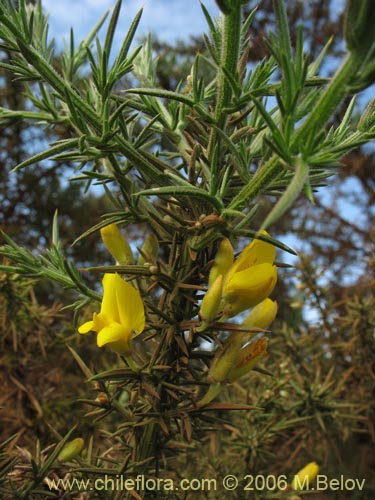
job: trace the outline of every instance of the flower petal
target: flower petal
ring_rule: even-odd
[[[86,322],[78,327],[78,331],[80,334],[84,334],[88,333],[93,330],[94,323],[93,321],[90,321]]]
[[[262,299],[257,302],[258,303],[269,295],[276,283],[277,275],[277,267],[268,263],[263,263],[236,273],[225,284],[223,290],[223,298],[230,302],[232,302],[238,296],[244,297],[253,296],[255,297],[259,294],[263,295],[265,290],[269,290],[268,294]]]
[[[98,347],[102,347],[107,344],[110,344],[110,347],[113,348],[113,344],[117,344],[122,345],[127,347],[126,352],[129,352],[130,348],[131,336],[131,331],[125,329],[124,326],[118,323],[112,323],[111,325],[107,326],[100,331],[97,336],[97,343]]]
[[[260,264],[260,265],[235,274],[225,288],[223,294],[223,298],[227,304],[224,308],[224,316],[231,317],[251,307],[255,306],[267,298],[272,291],[277,281],[277,268],[268,264]]]
[[[132,350],[132,332],[125,330],[123,326],[119,324],[113,324],[107,327],[100,331],[97,337],[97,345],[100,347],[107,345],[114,351],[120,354],[130,354]]]
[[[134,264],[134,259],[132,251],[130,246],[128,242],[122,234],[117,225],[113,223],[101,229],[100,231],[103,242],[111,254],[119,264],[124,265]]]
[[[102,281],[103,285],[103,298],[100,312],[108,318],[110,322],[119,323],[120,319],[117,306],[116,295],[116,288],[118,285],[118,280],[123,281],[118,274],[105,273]]]
[[[127,329],[131,331],[135,330],[138,333],[142,332],[145,326],[145,318],[143,302],[139,293],[134,287],[127,282],[123,280],[117,275],[119,279],[116,283],[116,295],[117,309],[119,313],[120,323]]]
[[[276,248],[271,244],[258,239],[254,239],[241,253],[233,265],[229,272],[233,274],[246,269],[252,266],[258,265],[263,263],[267,263],[272,264],[276,256]],[[265,231],[261,231],[262,234],[268,236],[268,233]]]

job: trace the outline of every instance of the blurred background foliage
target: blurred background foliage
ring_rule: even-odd
[[[192,426],[187,416],[185,428],[172,430],[175,448],[182,450],[166,477],[222,477],[227,474],[292,474],[310,461],[318,461],[322,472],[333,478],[343,474],[349,477],[366,478],[365,492],[313,494],[310,499],[352,498],[359,499],[374,498],[374,379],[374,336],[375,322],[374,273],[375,161],[374,148],[367,147],[355,150],[342,160],[344,165],[335,176],[328,179],[329,189],[315,196],[315,206],[302,197],[278,224],[275,236],[301,252],[294,268],[282,271],[274,296],[280,305],[278,317],[273,326],[268,356],[263,366],[272,376],[260,375],[254,372],[227,388],[224,397],[227,402],[241,402],[261,408],[253,411],[220,412],[226,424],[217,428],[215,413],[209,412],[199,426]],[[74,400],[103,397],[100,386],[87,386],[81,370],[66,347],[67,343],[83,355],[90,368],[98,370],[110,367],[116,355],[108,353],[104,356],[90,343],[82,344],[72,325],[72,312],[61,310],[61,304],[69,302],[63,291],[51,288],[50,284],[0,275],[0,325],[1,441],[17,435],[7,446],[7,455],[1,455],[3,498],[13,498],[11,483],[16,490],[31,470],[30,453],[35,456],[38,440],[42,449],[56,442],[76,423],[79,436],[93,435],[97,454],[118,463],[123,460],[123,444],[109,439],[114,425],[122,416],[113,414],[98,423],[92,417],[82,418],[86,403],[71,404]],[[40,142],[69,137],[64,124],[50,131],[51,137],[41,136],[41,131],[20,121],[4,124],[0,119],[0,227],[20,244],[41,249],[50,241],[52,216],[58,208],[61,240],[72,243],[84,230],[100,222],[100,214],[111,211],[107,200],[96,190],[84,194],[84,186],[67,180],[74,174],[73,166],[62,162],[47,165],[42,163],[11,174],[12,167],[31,155]],[[332,74],[343,52],[342,15],[335,1],[311,0],[307,2],[288,0],[286,4],[292,39],[296,37],[297,24],[303,21],[308,52],[317,55],[329,37],[333,37],[327,65],[322,69],[325,75]],[[204,40],[199,38],[170,45],[153,37],[153,49],[158,58],[156,71],[159,86],[170,91],[187,75],[197,51],[205,52]],[[251,29],[251,49],[247,57],[250,64],[260,61],[268,52],[262,38],[274,26],[272,0],[262,0]],[[78,266],[107,263],[108,257],[96,233],[68,250]],[[4,70],[0,70],[0,106],[22,110],[22,82],[15,80]],[[60,493],[55,498],[82,498],[77,493]],[[56,464],[51,468],[62,478],[65,466]],[[134,227],[134,234],[127,234],[128,239],[138,241],[139,229]],[[234,494],[231,498],[245,498],[243,493]],[[57,55],[56,68],[62,63]]]

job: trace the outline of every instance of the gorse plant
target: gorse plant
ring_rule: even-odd
[[[197,54],[189,74],[173,91],[157,88],[151,38],[136,48],[133,43],[142,12],[135,17],[117,53],[113,54],[114,36],[122,1],[116,3],[103,42],[96,35],[106,19],[102,18],[87,39],[77,46],[72,32],[69,45],[56,62],[53,44],[47,39],[48,24],[39,1],[34,7],[21,0],[17,9],[11,0],[0,0],[0,42],[11,61],[0,65],[25,83],[26,110],[0,109],[0,122],[7,125],[21,119],[45,127],[66,126],[70,135],[14,167],[16,171],[43,160],[75,162],[77,174],[72,181],[103,186],[114,211],[102,214],[102,220],[79,236],[76,241],[98,233],[115,261],[114,265],[79,269],[65,257],[55,216],[51,247],[42,254],[20,247],[6,235],[0,254],[10,261],[0,267],[5,272],[50,279],[76,292],[74,327],[82,334],[95,331],[98,347],[108,347],[120,354],[111,370],[100,371],[72,349],[73,355],[99,395],[95,400],[84,400],[95,408],[89,415],[98,421],[115,414],[116,428],[107,431],[115,450],[114,458],[96,457],[90,444],[86,457],[76,458],[75,470],[90,475],[115,474],[162,476],[180,450],[192,448],[192,440],[205,440],[214,427],[227,426],[228,410],[253,410],[254,406],[226,399],[232,384],[255,368],[264,378],[271,373],[257,365],[267,350],[267,329],[277,315],[277,303],[269,298],[277,282],[277,252],[294,252],[290,247],[272,237],[272,228],[301,193],[313,201],[314,192],[340,165],[340,157],[375,137],[374,104],[370,104],[358,123],[352,118],[354,96],[339,126],[330,126],[331,115],[346,99],[372,83],[375,55],[375,35],[369,23],[375,16],[375,4],[370,0],[348,0],[345,27],[348,55],[331,79],[318,76],[327,47],[314,62],[304,52],[303,31],[299,30],[295,48],[291,44],[284,1],[274,0],[277,33],[270,35],[267,45],[271,55],[253,68],[246,63],[251,44],[251,25],[256,9],[243,19],[243,0],[219,0],[220,19],[212,19],[203,4],[202,9],[209,28],[205,52]],[[25,497],[36,489],[67,441],[63,441],[44,464],[34,464],[32,479],[23,485],[19,493]],[[123,234],[135,224],[146,237],[136,253]],[[103,297],[85,284],[85,273],[96,273],[98,285],[103,277]],[[265,199],[277,200],[260,223],[256,217]],[[236,258],[233,246],[240,251],[245,239],[247,245]],[[93,342],[93,336],[84,336],[81,342]],[[101,356],[112,355],[104,348]]]

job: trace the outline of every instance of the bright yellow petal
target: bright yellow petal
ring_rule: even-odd
[[[119,264],[124,265],[134,264],[134,259],[132,251],[130,245],[124,237],[116,224],[110,224],[100,230],[100,231],[103,242],[111,254]]]
[[[116,295],[117,309],[119,313],[120,323],[127,329],[131,331],[142,332],[145,326],[145,321],[144,306],[139,292],[131,285],[127,282],[123,280],[117,275],[118,279],[116,282]]]
[[[117,323],[113,323],[110,325],[105,327],[98,333],[97,338],[97,344],[99,348],[107,344],[119,341],[120,340],[124,340],[128,341],[131,336],[131,331],[126,330],[123,325]]]
[[[233,265],[229,272],[232,275],[240,271],[242,271],[252,266],[258,265],[263,263],[267,263],[271,264],[274,262],[276,255],[276,248],[271,244],[258,239],[254,239],[241,253]],[[269,236],[266,231],[261,231],[262,234]]]
[[[120,319],[118,310],[117,306],[116,293],[116,288],[118,285],[118,280],[123,281],[118,274],[114,274],[106,273],[104,276],[102,281],[103,285],[103,298],[101,308],[101,314],[103,314],[108,318],[111,323],[119,323]]]
[[[227,286],[224,293],[226,294],[224,299],[227,304],[224,308],[223,315],[231,317],[245,310],[255,306],[268,297],[272,291],[277,281],[277,268],[268,264],[261,264],[250,269],[236,274]]]
[[[97,343],[98,347],[103,347],[101,346],[107,345],[114,351],[120,354],[131,354],[132,332],[124,328],[123,325],[117,324],[113,324],[102,329],[97,336]]]
[[[269,295],[276,283],[277,275],[277,268],[268,263],[263,263],[236,273],[225,284],[223,291],[223,298],[230,302],[231,302],[241,295],[241,297],[256,296],[259,294],[263,295],[265,290],[271,289],[268,293]]]
[[[92,328],[95,332],[99,332],[101,330],[105,327],[110,325],[113,321],[110,320],[104,313],[100,312],[99,314],[94,313],[93,316],[93,328]]]
[[[94,323],[93,321],[90,321],[86,322],[78,327],[78,332],[81,334],[85,334],[93,330]]]

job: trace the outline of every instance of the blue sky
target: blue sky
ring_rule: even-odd
[[[179,39],[188,40],[191,35],[199,35],[207,31],[206,21],[201,9],[200,0],[123,0],[122,7],[114,41],[114,52],[120,44],[127,31],[128,27],[138,11],[143,7],[144,11],[137,33],[138,38],[144,37],[149,31],[156,34],[163,41],[173,42]],[[55,38],[59,47],[61,47],[63,38],[68,41],[71,26],[74,30],[76,43],[85,38],[105,12],[113,9],[117,0],[42,0],[43,9],[49,14],[50,36]],[[360,224],[363,218],[355,206],[351,206],[349,211],[342,206],[343,216],[353,222]],[[204,0],[204,4],[213,17],[218,17],[219,13],[215,0]],[[333,194],[329,188],[319,190],[324,202],[329,205]],[[344,0],[336,0],[333,6],[335,12],[340,13],[343,8]],[[294,247],[295,241],[284,241]],[[102,34],[105,34],[106,28],[102,27]],[[365,101],[369,101],[367,95]]]
[[[177,39],[188,39],[190,35],[199,35],[206,30],[206,21],[201,9],[199,0],[173,0],[124,0],[123,2],[115,40],[119,44],[125,34],[130,23],[140,8],[144,9],[140,25],[137,32],[140,37],[150,31],[157,34],[161,40],[173,42]],[[116,0],[42,0],[42,4],[45,10],[49,14],[50,28],[50,34],[60,43],[63,37],[68,41],[70,29],[73,25],[74,32],[77,42],[84,38],[89,33],[96,23],[106,11],[114,7]],[[205,5],[212,16],[218,16],[218,8],[214,0],[205,0]]]

